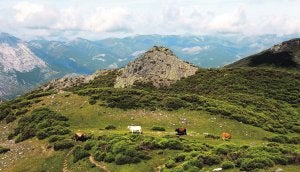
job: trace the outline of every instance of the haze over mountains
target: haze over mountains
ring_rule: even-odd
[[[290,38],[295,35],[283,36],[268,35],[252,37],[228,36],[179,36],[145,35],[121,38],[110,38],[102,40],[93,41],[80,38],[69,41],[60,41],[36,40],[25,42],[20,39],[6,33],[2,33],[0,37],[0,85],[1,89],[0,94],[1,99],[8,99],[36,87],[40,84],[49,80],[71,74],[91,74],[100,69],[108,69],[122,67],[142,54],[154,45],[162,45],[170,48],[177,55],[184,60],[202,67],[220,67],[247,56],[261,51],[265,49]]]

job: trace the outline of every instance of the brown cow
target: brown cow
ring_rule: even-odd
[[[78,132],[77,134],[76,132],[74,137],[76,141],[86,141],[87,139],[85,134],[83,133]]]
[[[174,130],[177,132],[177,135],[187,135],[186,128],[178,128]]]
[[[224,132],[221,134],[221,139],[225,141],[226,140],[230,140],[232,136],[231,135],[230,133]]]

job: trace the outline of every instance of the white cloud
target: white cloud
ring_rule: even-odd
[[[136,57],[146,52],[145,50],[138,50],[140,51],[136,51],[131,54],[131,56]]]
[[[243,9],[239,9],[235,11],[230,13],[227,13],[215,16],[211,22],[209,24],[209,28],[215,31],[220,32],[240,32],[245,28],[247,17],[244,10]]]
[[[100,32],[119,32],[117,31],[123,32],[127,32],[131,30],[130,26],[128,24],[127,20],[130,20],[131,16],[127,9],[121,7],[109,8],[98,7],[95,11],[95,13],[88,18],[85,22],[84,25],[84,29],[91,31]]]
[[[83,3],[77,3],[80,1],[44,1],[32,0],[20,1],[0,0],[0,25],[1,31],[10,32],[19,36],[23,36],[27,38],[34,36],[58,37],[67,37],[67,38],[79,36],[99,39],[99,37],[124,36],[139,34],[194,34],[199,35],[221,33],[239,33],[249,35],[274,34],[300,34],[300,24],[299,11],[300,1],[293,0],[271,1],[257,1],[251,0],[239,1],[229,0],[225,2],[221,0],[212,1],[200,0],[178,1],[161,1],[157,0],[149,1],[143,0],[127,2],[122,0],[108,1],[101,1],[93,0]]]
[[[189,54],[197,54],[210,48],[209,46],[202,46],[204,47],[199,46],[195,46],[193,47],[187,47],[182,49],[182,52]]]

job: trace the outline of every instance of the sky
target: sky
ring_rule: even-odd
[[[73,39],[77,37],[81,37],[95,40],[110,37],[123,37],[127,36],[151,34],[172,35],[203,35],[226,34],[240,34],[250,36],[254,35],[273,34],[281,35],[300,34],[300,0],[46,0],[0,0],[0,32],[6,32],[26,40],[43,38],[48,39]]]

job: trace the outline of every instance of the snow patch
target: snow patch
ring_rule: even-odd
[[[97,55],[92,57],[92,60],[97,60],[105,62],[107,60],[105,59],[100,57],[104,57],[107,55],[105,54],[99,54]]]

